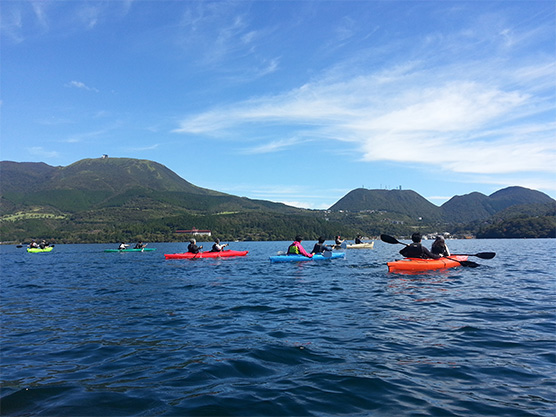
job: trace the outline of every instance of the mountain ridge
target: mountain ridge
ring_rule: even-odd
[[[440,220],[442,216],[437,206],[430,202],[413,190],[387,190],[358,188],[349,192],[337,202],[328,210],[367,211],[371,210],[384,211],[408,215],[412,217],[425,217],[431,220]]]
[[[324,236],[363,234],[371,236],[386,232],[402,234],[424,229],[457,230],[465,236],[480,228],[479,222],[491,221],[492,233],[498,233],[505,216],[514,217],[542,217],[538,227],[528,227],[527,236],[551,236],[550,225],[554,220],[553,213],[556,202],[544,193],[519,187],[510,187],[497,191],[489,196],[476,192],[461,196],[455,196],[439,207],[430,202],[413,190],[371,190],[360,188],[350,191],[328,210],[307,210],[264,200],[249,199],[198,187],[182,178],[163,165],[153,161],[129,158],[97,158],[77,161],[65,167],[54,167],[41,162],[0,161],[0,235],[2,240],[21,239],[40,236],[51,236],[73,242],[93,242],[130,239],[140,235],[145,240],[176,240],[175,230],[186,228],[214,228],[234,239],[263,240],[289,240],[299,233],[305,234],[305,238]]]
[[[517,186],[512,186],[497,191],[488,196],[478,192],[474,192],[459,196],[454,196],[439,207],[430,202],[412,190],[376,190],[360,188],[350,191],[328,210],[364,211],[383,210],[395,213],[403,214],[422,220],[443,221],[463,223],[486,219],[512,206],[524,204],[555,204],[556,200],[539,191]]]

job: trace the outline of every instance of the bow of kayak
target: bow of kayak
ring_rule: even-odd
[[[211,251],[200,252],[196,254],[188,252],[184,253],[165,254],[165,259],[190,259],[213,258],[229,257],[246,256],[249,251],[224,250],[219,252],[209,252]]]
[[[345,253],[341,252],[332,252],[330,256],[325,256],[321,254],[315,254],[311,257],[307,257],[302,255],[280,255],[270,256],[269,258],[271,262],[293,262],[312,261],[325,260],[336,259],[345,257]]]
[[[405,258],[403,259],[387,263],[389,272],[401,272],[422,271],[442,269],[450,268],[460,266],[462,261],[467,261],[468,256],[458,255],[436,259]]]

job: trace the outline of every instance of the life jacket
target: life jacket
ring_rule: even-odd
[[[298,248],[296,244],[298,242],[293,242],[288,248],[287,253],[289,254],[296,255],[300,254],[299,248]]]
[[[400,254],[408,258],[424,258],[424,252],[423,247],[421,243],[412,243],[401,250],[400,249]]]

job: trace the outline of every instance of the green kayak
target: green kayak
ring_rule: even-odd
[[[105,249],[104,252],[147,252],[156,250],[156,248],[144,248],[142,249],[121,249],[123,250],[117,249]]]

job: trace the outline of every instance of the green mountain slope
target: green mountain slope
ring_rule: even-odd
[[[23,190],[30,191],[35,191],[43,188],[45,183],[49,181],[51,177],[58,168],[42,163],[20,163],[9,161],[0,161],[0,193],[4,193]]]
[[[489,197],[497,211],[500,211],[513,206],[524,204],[549,204],[554,203],[553,199],[547,195],[539,191],[521,187],[514,186],[512,187],[508,187],[497,191],[489,196]]]
[[[522,187],[513,186],[497,191],[489,196],[476,192],[460,196],[455,196],[441,206],[445,218],[453,222],[465,223],[480,220],[485,220],[499,212],[513,206],[525,204],[549,204],[554,203],[554,200],[544,193]]]
[[[474,192],[466,195],[453,197],[441,206],[444,217],[454,222],[464,223],[474,221],[480,219],[485,219],[496,213],[496,210],[488,196],[478,192]]]
[[[34,191],[64,189],[120,193],[132,188],[144,188],[156,191],[176,191],[207,195],[226,195],[219,192],[198,187],[186,181],[163,165],[152,161],[127,158],[108,158],[104,159],[84,159],[65,167],[52,167],[42,163],[19,163],[4,161],[0,163],[3,178],[2,183],[2,192]]]
[[[85,159],[74,163],[66,167],[51,167],[45,164],[4,162],[0,163],[2,174],[2,214],[17,209],[23,210],[30,207],[41,207],[70,213],[112,207],[124,208],[128,207],[141,208],[147,205],[160,208],[163,214],[174,211],[192,210],[202,212],[210,212],[263,209],[280,212],[295,212],[300,210],[281,204],[247,199],[195,186],[183,179],[163,165],[152,161],[127,158],[108,158],[106,159]]]
[[[111,158],[107,159],[86,159],[64,167],[52,167],[45,164],[0,162],[2,174],[2,190],[0,198],[0,240],[23,240],[33,237],[43,236],[75,242],[87,242],[126,239],[146,233],[153,239],[173,241],[175,229],[208,228],[212,225],[247,238],[258,239],[283,237],[288,239],[294,236],[284,236],[274,230],[279,224],[289,223],[288,228],[306,227],[316,218],[311,212],[282,204],[239,197],[195,186],[181,178],[163,165],[151,161],[126,158]],[[322,220],[318,220],[322,229],[326,229]],[[254,218],[258,219],[255,226],[251,225]],[[171,221],[176,218],[181,219],[181,223]],[[231,228],[228,223],[236,225]]]

